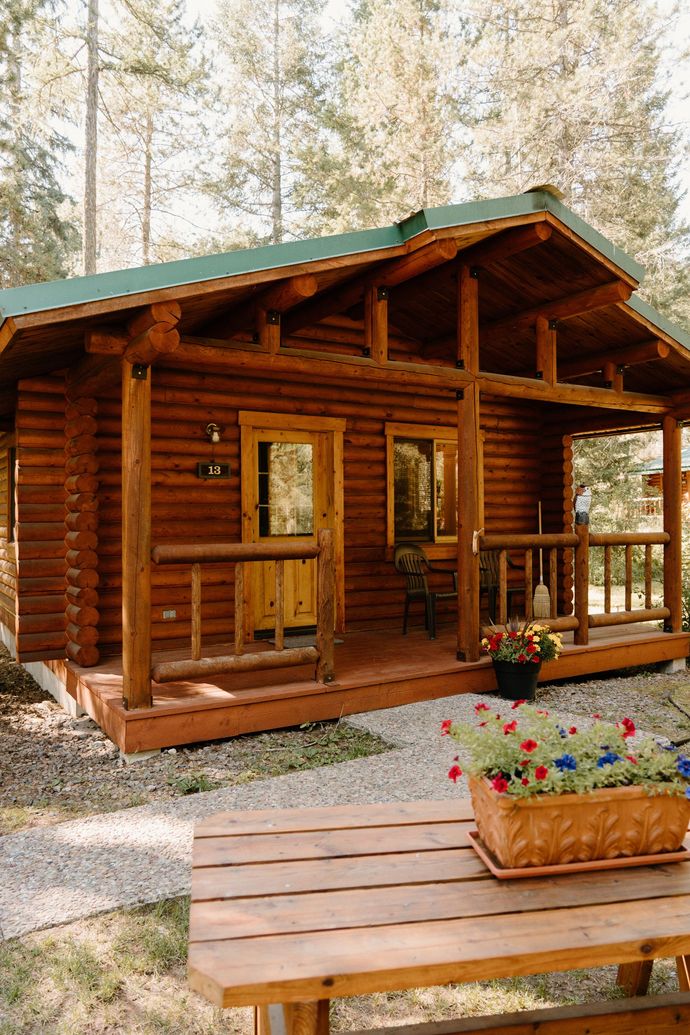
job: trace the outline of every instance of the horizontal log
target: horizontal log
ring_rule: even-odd
[[[65,628],[66,640],[81,646],[95,646],[99,640],[99,630],[94,626],[79,626],[73,623],[68,623]]]
[[[632,292],[632,287],[621,280],[617,280],[548,302],[544,302],[515,314],[480,326],[480,340],[484,343],[492,342],[509,334],[518,334],[535,324],[538,316],[543,316],[549,320],[563,320],[625,301],[629,298]]]
[[[39,595],[32,595],[27,591],[27,587],[23,586],[23,592],[17,604],[17,612],[21,615],[37,615],[54,614],[58,612],[59,608],[59,602],[62,595],[61,590],[54,593],[43,593]]]
[[[643,545],[662,545],[670,542],[671,538],[668,532],[632,532],[630,533],[590,533],[589,540],[590,546]]]
[[[39,614],[26,614],[21,617],[19,625],[22,634],[51,633],[61,631],[64,627],[64,611],[58,612]],[[59,604],[59,597],[55,597],[55,601]]]
[[[87,354],[95,354],[109,356],[122,356],[130,339],[131,335],[118,326],[103,325],[87,329],[85,336],[85,350]]]
[[[19,560],[19,568],[20,578],[23,573],[25,564],[30,561],[61,559],[64,549],[62,538],[48,541],[38,541],[30,540],[22,542],[20,549]]]
[[[460,253],[459,258],[463,264],[485,268],[495,263],[534,247],[549,239],[552,234],[552,228],[545,222],[539,222],[528,226],[506,230],[483,240]]]
[[[287,649],[282,651],[268,651],[256,654],[235,655],[205,658],[195,661],[190,660],[156,664],[151,671],[152,679],[158,683],[172,682],[181,679],[189,679],[216,674],[267,670],[311,664],[318,662],[318,651],[313,647]]]
[[[65,559],[69,568],[75,568],[96,569],[98,564],[98,556],[93,550],[86,549],[82,550],[67,550],[65,554]]]
[[[659,607],[627,611],[590,614],[588,621],[589,628],[598,628],[650,621],[661,621],[670,617],[670,610],[665,607]]]
[[[99,584],[99,576],[98,571],[94,568],[68,568],[65,574],[65,578],[67,585],[79,588],[96,588]]]
[[[97,532],[99,525],[99,516],[97,512],[91,511],[77,511],[75,512],[66,512],[64,520],[65,527],[70,531],[80,531]]]
[[[92,667],[98,665],[100,658],[100,654],[97,646],[84,646],[68,641],[65,646],[65,653],[69,659],[81,667]]]
[[[65,417],[67,421],[73,420],[84,415],[94,417],[98,414],[98,401],[94,398],[85,397],[71,402],[67,402],[65,408]]]
[[[140,310],[128,322],[128,329],[130,337],[134,337],[159,324],[174,328],[181,318],[181,305],[172,299],[160,302],[156,302]]]
[[[656,339],[650,342],[646,342],[623,349],[617,349],[612,347],[605,351],[594,353],[589,356],[584,356],[558,364],[558,378],[564,380],[574,377],[582,376],[601,371],[607,362],[611,362],[616,365],[629,366],[667,358],[671,352],[670,345],[660,340]]]
[[[65,460],[65,472],[67,476],[71,476],[81,474],[96,474],[99,469],[99,460],[97,455],[93,453],[85,453],[70,457]]]
[[[30,594],[38,594],[45,595],[62,593],[65,583],[64,571],[58,575],[43,577],[22,577],[22,587],[23,593]]]
[[[139,364],[148,366],[162,356],[175,352],[178,348],[180,343],[180,335],[176,329],[158,329],[161,325],[156,325],[133,338],[128,345],[125,354],[126,361],[133,365]]]
[[[251,561],[263,561],[275,559],[305,559],[317,557],[319,552],[317,543],[300,542],[250,543],[231,543],[188,545],[156,545],[152,551],[152,558],[156,564],[213,563]]]
[[[30,542],[52,542],[63,539],[64,533],[64,520],[60,520],[53,522],[44,522],[28,521],[19,523],[17,527],[17,541],[21,543]]]
[[[99,487],[99,483],[98,478],[93,474],[82,473],[78,474],[73,474],[68,476],[65,481],[65,491],[69,494],[73,494],[83,492],[92,493],[96,493]]]
[[[65,609],[65,616],[68,623],[81,627],[90,626],[97,626],[99,621],[99,612],[93,607],[76,604],[68,604]]]
[[[66,440],[64,448],[66,456],[74,456],[86,453],[87,454],[95,453],[98,447],[98,440],[92,435],[80,435],[76,437],[68,440]]]
[[[98,428],[97,422],[92,416],[86,415],[82,415],[72,420],[66,422],[64,429],[65,438],[69,440],[83,435],[94,436]]]
[[[77,530],[75,531],[68,531],[64,538],[64,543],[68,550],[95,550],[98,545],[98,535],[93,531]]]
[[[491,535],[484,535],[480,537],[480,548],[485,550],[518,548],[523,549],[546,549],[554,547],[576,547],[578,540],[577,535],[568,533],[541,534]]]
[[[121,361],[113,356],[87,355],[67,371],[66,382],[66,393],[69,401],[75,402],[81,397],[99,397],[119,383],[121,374]]]
[[[65,595],[67,606],[74,605],[81,607],[97,607],[99,603],[99,596],[98,591],[94,588],[72,586],[70,585],[65,588]]]
[[[65,506],[68,511],[73,512],[94,512],[98,510],[99,501],[97,496],[93,493],[78,493],[67,496],[65,500]]]
[[[63,652],[66,641],[65,630],[59,630],[49,633],[45,632],[25,633],[20,630],[17,640],[18,661],[25,661],[25,656],[40,652],[45,656],[47,651]]]

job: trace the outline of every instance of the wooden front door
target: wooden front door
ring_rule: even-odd
[[[280,415],[242,414],[246,421],[250,418],[257,423],[242,428],[243,541],[259,542],[302,541],[312,544],[320,528],[334,528],[337,543],[341,538],[339,530],[341,508],[338,504],[338,487],[342,481],[340,454],[335,442],[336,432],[329,427],[320,430],[312,426],[321,422],[315,418],[302,418],[307,427],[300,426],[300,418]],[[316,560],[311,560],[285,561],[284,572],[285,628],[293,628],[316,626]],[[273,629],[275,625],[275,562],[252,564],[253,573],[248,588],[250,599],[249,613],[254,622],[248,632]]]

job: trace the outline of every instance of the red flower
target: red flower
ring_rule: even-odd
[[[597,719],[601,719],[601,714],[599,713],[592,713],[592,716],[590,717]]]
[[[631,762],[633,764],[638,764],[636,757],[635,757],[631,755],[627,755],[629,756],[625,756],[627,760]]]
[[[626,738],[633,736],[635,734],[636,730],[634,722],[628,718],[624,718],[621,723],[624,729],[623,737]]]
[[[542,765],[535,768],[535,778],[538,780],[542,780],[546,778],[548,774],[548,768]]]
[[[521,750],[530,753],[534,751],[538,746],[538,743],[532,739],[528,739],[523,742],[520,745]]]
[[[448,773],[448,777],[456,784],[458,777],[462,776],[462,772],[461,768],[457,765],[453,765]]]
[[[510,631],[508,634],[509,638],[514,639],[512,640],[517,639],[518,635],[516,631]]]
[[[490,710],[489,706],[484,702],[480,702],[475,706],[474,710],[477,715],[482,711],[486,711]]]
[[[521,652],[517,657],[517,661],[520,663],[524,663],[528,661],[528,656]]]
[[[545,710],[540,710],[538,708],[536,714],[541,715],[548,718],[549,712]]]
[[[526,767],[530,765],[530,759],[523,759],[518,763],[520,767]]]
[[[521,780],[521,784],[526,787],[529,783],[529,779],[525,777],[524,776]]]
[[[529,643],[526,648],[526,652],[531,655],[535,654],[537,651],[537,647],[533,643]]]
[[[517,729],[517,724],[518,726],[517,720],[513,720],[512,722],[504,724],[503,729],[504,734],[507,735],[513,732]]]
[[[514,710],[526,703],[526,699],[518,699],[511,705],[511,709]]]
[[[508,788],[508,781],[502,776],[497,776],[492,779],[491,784],[494,790],[498,793],[504,793]]]
[[[481,728],[486,726],[487,725],[487,721],[483,721],[483,722],[478,723],[478,727]]]
[[[572,735],[576,733],[577,733],[577,727],[575,726],[571,726],[568,731],[569,734]]]
[[[442,721],[441,726],[441,735],[448,735],[450,731],[452,724],[452,720],[448,719]]]
[[[540,656],[536,654],[530,658],[533,663],[539,664],[541,660]]]

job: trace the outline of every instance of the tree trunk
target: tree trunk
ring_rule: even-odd
[[[282,187],[281,127],[282,113],[282,93],[280,51],[280,0],[274,0],[273,64],[273,142],[272,171],[272,243],[281,243],[283,238]]]
[[[83,270],[85,275],[96,273],[97,243],[97,129],[98,107],[98,0],[88,0],[87,27],[87,76],[85,134],[84,218],[83,237]]]
[[[145,164],[144,175],[144,187],[142,229],[142,256],[144,265],[149,265],[151,260],[150,250],[151,242],[152,181],[152,151],[153,129],[153,116],[151,110],[147,110],[144,143]]]

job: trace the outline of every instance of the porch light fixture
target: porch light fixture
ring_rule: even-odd
[[[592,498],[592,493],[590,488],[583,483],[576,488],[575,501],[575,524],[589,524],[589,514]]]
[[[205,426],[205,432],[212,444],[216,444],[220,442],[222,429],[218,424],[211,422]]]

